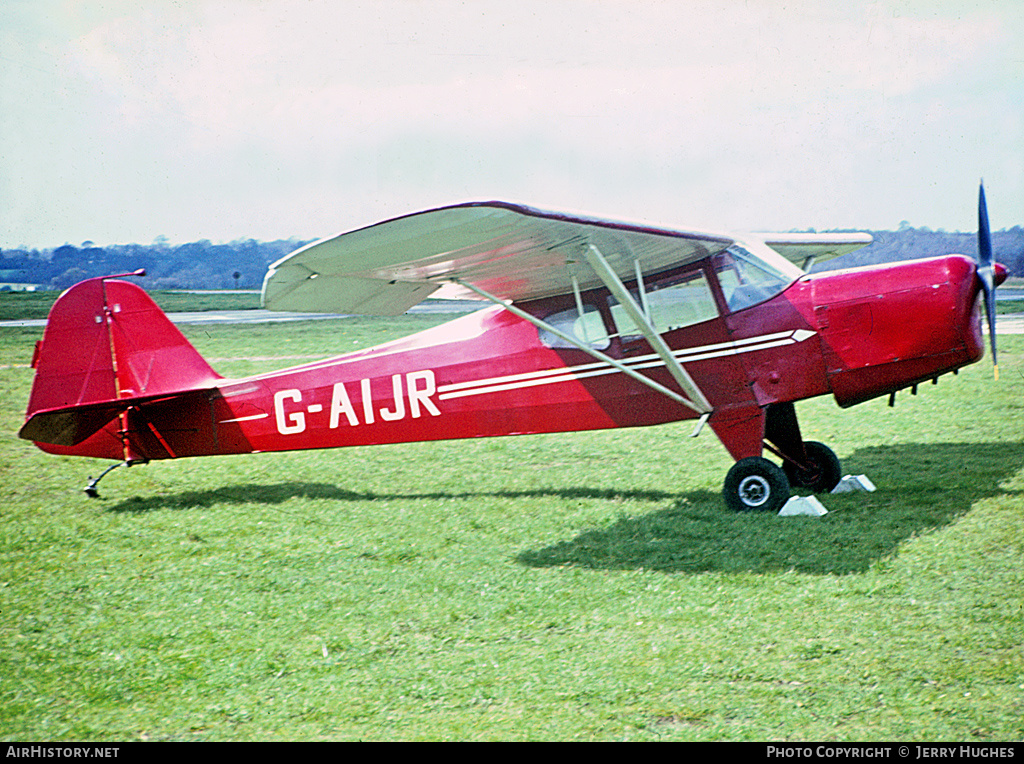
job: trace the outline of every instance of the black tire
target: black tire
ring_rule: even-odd
[[[829,493],[838,484],[842,477],[841,465],[839,459],[830,448],[819,442],[809,441],[805,443],[806,462],[803,466],[787,461],[783,464],[783,468],[791,486],[810,489],[815,493]]]
[[[777,513],[790,497],[790,484],[785,472],[775,464],[761,457],[749,457],[740,460],[730,469],[724,481],[723,496],[727,507],[737,512],[760,511]]]

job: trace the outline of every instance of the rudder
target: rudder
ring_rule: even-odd
[[[68,422],[69,417],[84,428],[73,438],[79,442],[84,431],[96,432],[126,407],[116,402],[165,395],[210,387],[221,379],[142,288],[128,282],[102,277],[82,281],[62,294],[51,309],[42,341],[38,343],[32,365],[36,370],[22,435],[38,442],[57,442],[68,435],[46,437],[48,420]],[[109,411],[106,421],[94,424]],[[73,410],[81,409],[79,417]]]

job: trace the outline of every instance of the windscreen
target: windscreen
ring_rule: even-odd
[[[765,301],[782,291],[794,281],[794,275],[789,268],[778,267],[773,263],[751,252],[744,245],[734,244],[715,257],[714,263],[720,286],[730,311],[735,312]]]

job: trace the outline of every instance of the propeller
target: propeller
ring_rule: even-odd
[[[978,239],[979,261],[977,271],[978,276],[981,283],[986,307],[995,378],[999,378],[996,345],[995,292],[996,284],[996,270],[993,258],[991,235],[990,231],[983,182],[979,188],[978,219]]]

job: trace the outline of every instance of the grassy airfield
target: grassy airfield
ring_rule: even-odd
[[[47,456],[17,437],[32,377],[27,365],[40,330],[0,328],[0,735],[9,740],[728,740],[1007,741],[1024,737],[1024,334],[1000,339],[1001,381],[995,383],[988,359],[887,406],[883,398],[843,412],[827,397],[797,404],[806,437],[831,444],[851,474],[866,473],[879,488],[876,493],[821,497],[831,513],[820,519],[729,514],[719,496],[730,459],[710,431],[691,441],[690,423],[643,429],[159,462],[115,472],[101,484],[102,499],[88,500],[80,488],[109,463]],[[223,375],[243,375],[356,349],[438,323],[445,317],[409,316],[253,326],[184,327],[185,333]]]

